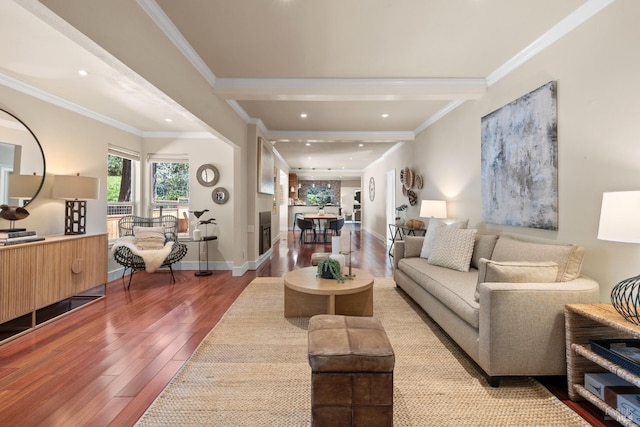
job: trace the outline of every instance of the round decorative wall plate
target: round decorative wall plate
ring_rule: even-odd
[[[421,175],[420,174],[416,174],[415,177],[415,185],[417,189],[422,189],[423,187],[423,180]]]
[[[214,165],[210,164],[202,164],[198,169],[196,173],[196,178],[200,184],[206,187],[214,186],[218,182],[220,175],[218,169]]]
[[[374,201],[375,195],[375,181],[373,177],[371,177],[369,181],[369,195],[370,201]]]
[[[400,172],[400,181],[402,185],[404,185],[405,179],[405,173],[404,169],[401,169]]]
[[[407,190],[407,195],[411,206],[415,206],[417,203],[417,197],[416,193],[412,190]]]
[[[408,190],[412,188],[414,184],[414,174],[413,170],[407,168],[405,172],[405,186]]]
[[[212,193],[212,199],[215,203],[219,204],[223,204],[227,202],[229,199],[229,195],[228,191],[224,188],[223,187],[219,187],[215,189],[214,189]]]

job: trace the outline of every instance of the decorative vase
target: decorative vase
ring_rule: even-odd
[[[396,219],[395,225],[396,224],[398,226],[403,226],[404,224],[404,220],[400,219]]]
[[[344,273],[344,268],[346,263],[346,259],[344,255],[342,254],[338,254],[332,253],[329,257],[338,261],[340,265],[340,271]]]
[[[319,215],[324,215],[325,212],[324,209],[319,209]]]

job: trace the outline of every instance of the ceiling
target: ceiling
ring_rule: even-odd
[[[68,0],[18,0],[3,2],[0,20],[0,84],[18,88],[137,134],[149,136],[171,133],[199,133],[211,130],[181,106],[139,76],[119,58],[126,58],[128,44],[138,42],[134,37],[117,44],[119,27],[125,23],[133,24],[138,32],[171,39],[212,86],[211,95],[226,100],[245,121],[257,124],[289,166],[301,176],[324,172],[356,175],[399,143],[413,140],[419,132],[465,101],[482,97],[490,85],[598,11],[613,0],[335,0],[140,0],[134,1]],[[104,40],[105,34],[115,42],[103,48],[92,40]],[[78,76],[80,68],[89,71],[88,77]]]

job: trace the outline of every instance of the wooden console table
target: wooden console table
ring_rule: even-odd
[[[108,247],[106,234],[86,234],[69,236],[46,236],[46,240],[7,246],[0,246],[0,341],[15,337],[40,325],[68,311],[105,296],[105,290],[107,279],[107,257]]]
[[[620,423],[626,426],[636,426],[636,424],[587,390],[584,386],[584,373],[611,372],[640,388],[640,376],[636,376],[620,366],[591,351],[589,343],[591,339],[640,338],[640,327],[624,319],[611,304],[567,304],[565,308],[566,346],[568,393],[571,400],[587,400]]]

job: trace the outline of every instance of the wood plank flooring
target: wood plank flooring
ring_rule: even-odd
[[[190,356],[198,345],[249,283],[257,276],[281,276],[292,269],[309,266],[312,252],[331,252],[331,244],[299,244],[298,233],[290,233],[274,246],[272,256],[256,271],[251,271],[241,277],[232,277],[229,271],[214,271],[212,276],[195,277],[192,271],[176,271],[176,283],[172,285],[169,273],[164,271],[149,274],[141,272],[135,274],[130,290],[126,290],[126,281],[117,280],[107,284],[107,297],[57,319],[29,333],[0,345],[0,426],[130,426],[134,424]],[[356,228],[352,235],[354,252],[352,258],[353,266],[367,270],[377,277],[392,275],[392,266],[385,246],[371,235]],[[592,425],[603,425],[591,411],[571,402],[577,412],[586,412]],[[344,230],[353,229],[348,224]]]

